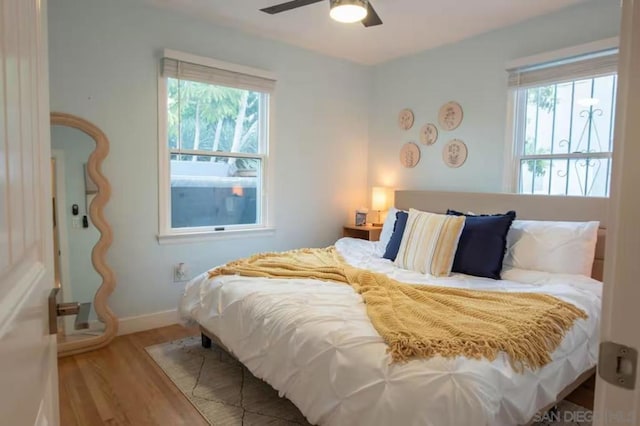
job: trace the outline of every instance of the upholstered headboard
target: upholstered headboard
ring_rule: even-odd
[[[395,206],[400,209],[407,209],[411,208],[438,213],[443,213],[450,209],[466,212],[471,211],[478,214],[488,214],[516,210],[518,219],[529,220],[583,221],[600,221],[600,228],[592,273],[592,277],[601,281],[603,276],[604,253],[607,222],[608,198],[576,197],[528,195],[501,193],[475,193],[431,191],[395,191]]]

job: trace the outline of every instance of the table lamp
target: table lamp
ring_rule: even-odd
[[[390,188],[382,187],[372,187],[372,196],[371,200],[372,210],[377,211],[377,222],[372,223],[372,225],[377,226],[382,226],[381,219],[381,212],[389,209],[392,197]]]

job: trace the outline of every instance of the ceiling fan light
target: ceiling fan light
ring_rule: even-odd
[[[367,15],[367,1],[363,0],[330,0],[330,17],[335,20],[342,23],[354,23],[363,20]]]

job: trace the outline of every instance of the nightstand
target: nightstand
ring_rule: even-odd
[[[343,227],[343,237],[357,238],[372,241],[378,241],[382,230],[382,226],[376,226],[368,225],[362,226],[348,225]]]

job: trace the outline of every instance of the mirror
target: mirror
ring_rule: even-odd
[[[117,330],[117,319],[108,306],[107,301],[115,286],[114,274],[105,262],[105,255],[112,241],[111,229],[103,214],[103,209],[110,197],[110,184],[101,171],[102,162],[108,154],[109,144],[107,137],[98,127],[79,117],[62,113],[51,113],[51,159],[55,281],[59,290],[58,313],[70,314],[58,317],[58,356],[70,355],[99,348],[107,344],[115,337]]]

